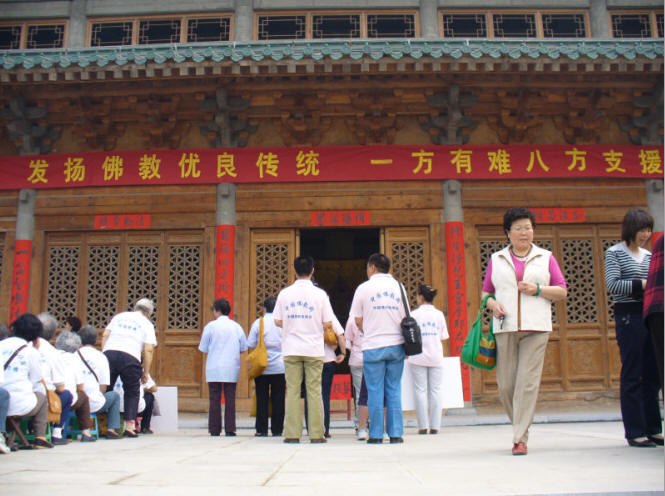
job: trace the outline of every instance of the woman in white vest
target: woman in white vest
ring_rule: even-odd
[[[503,227],[510,244],[492,255],[485,274],[482,295],[495,294],[494,298],[488,298],[487,306],[493,313],[493,325],[497,346],[497,359],[496,374],[500,400],[513,426],[513,455],[527,455],[528,430],[533,420],[548,339],[552,328],[551,306],[553,301],[565,300],[567,293],[565,279],[552,253],[533,244],[535,221],[534,214],[525,207],[511,208],[504,214]]]

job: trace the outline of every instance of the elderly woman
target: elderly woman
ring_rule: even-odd
[[[414,384],[417,421],[420,434],[437,434],[440,428],[442,414],[441,397],[441,388],[443,376],[444,355],[442,342],[449,338],[446,322],[443,313],[434,307],[433,302],[438,290],[426,285],[420,285],[417,292],[417,300],[419,307],[412,312],[413,318],[417,321],[421,330],[422,340],[422,353],[407,358]]]
[[[40,361],[43,379],[43,383],[38,384],[36,390],[46,395],[46,389],[56,392],[59,397],[61,404],[61,414],[59,422],[53,426],[52,439],[59,443],[65,443],[64,438],[63,431],[66,431],[66,423],[69,417],[73,398],[71,392],[65,388],[65,378],[64,365],[58,352],[50,343],[58,327],[58,323],[54,316],[46,312],[42,312],[37,316],[42,324],[41,336],[33,342],[33,346],[40,352]]]
[[[89,399],[84,389],[84,375],[80,365],[78,357],[74,355],[81,345],[81,340],[78,335],[70,331],[62,331],[56,340],[56,347],[61,353],[61,358],[65,368],[65,387],[72,395],[72,401],[71,410],[75,412],[78,422],[79,428],[82,432],[81,438],[81,442],[93,442],[97,439],[90,434],[90,412],[91,412]],[[66,429],[68,425],[68,419],[67,417],[62,440],[53,440],[54,444],[66,444]]]
[[[653,343],[642,317],[644,292],[652,253],[644,248],[651,236],[653,225],[653,219],[646,211],[639,209],[631,209],[624,217],[622,225],[621,242],[607,249],[605,256],[605,279],[607,288],[613,298],[616,329],[616,337],[622,364],[620,376],[620,403],[626,439],[629,445],[635,447],[652,447],[663,444],[662,428],[658,401],[659,377]]]
[[[32,417],[32,428],[35,434],[34,446],[38,448],[53,448],[52,444],[46,440],[46,432],[48,408],[47,400],[44,393],[34,391],[35,385],[42,382],[42,372],[39,352],[28,344],[37,341],[42,331],[42,325],[39,319],[31,314],[22,314],[11,325],[13,336],[0,341],[0,360],[5,367],[4,372],[4,381],[0,384],[10,395],[9,407],[7,416]]]
[[[552,253],[533,244],[535,221],[533,213],[524,207],[510,208],[504,215],[502,226],[510,244],[492,255],[487,267],[483,286],[482,297],[493,293],[493,298],[488,299],[487,306],[493,313],[493,327],[496,338],[497,350],[496,375],[500,400],[513,426],[513,455],[527,455],[528,430],[533,420],[547,344],[552,327],[551,303],[566,299],[567,291],[563,275]]]
[[[107,426],[106,439],[117,439],[121,436],[115,431],[120,428],[120,396],[110,388],[110,370],[108,361],[105,355],[94,347],[97,340],[98,332],[93,326],[86,324],[81,327],[79,333],[82,346],[75,353],[75,357],[83,374],[83,386],[90,402],[90,412],[95,413],[107,413]]]

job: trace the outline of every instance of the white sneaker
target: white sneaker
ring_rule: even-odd
[[[5,436],[3,432],[0,432],[0,453],[7,454],[9,454],[11,450],[10,449],[7,445],[6,443]]]
[[[364,441],[368,439],[368,433],[366,429],[359,429],[357,432],[357,440],[360,441]]]

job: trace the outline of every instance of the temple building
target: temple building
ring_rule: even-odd
[[[157,384],[177,387],[180,409],[200,412],[208,407],[204,360],[197,347],[214,298],[225,297],[232,301],[233,315],[246,331],[260,313],[263,300],[293,282],[293,257],[303,253],[315,257],[315,279],[330,295],[337,317],[344,324],[355,287],[364,280],[367,256],[380,250],[389,256],[414,305],[418,284],[427,283],[440,290],[434,304],[446,314],[451,336],[449,353],[457,356],[478,308],[483,274],[490,254],[507,243],[500,224],[506,208],[525,205],[536,213],[535,243],[555,253],[567,279],[569,299],[556,305],[541,387],[541,398],[554,400],[617,397],[620,365],[611,304],[604,285],[603,251],[619,240],[621,219],[630,207],[647,208],[655,218],[655,231],[663,232],[663,3],[655,0],[563,0],[552,7],[539,0],[190,0],[82,0],[22,1],[0,0],[0,322],[10,323],[21,312],[51,311],[62,323],[71,313],[102,330],[113,316],[144,296],[156,300],[157,345],[153,370]],[[463,369],[465,400],[475,405],[497,401],[495,373]],[[253,385],[242,366],[238,389],[239,408],[247,408]]]

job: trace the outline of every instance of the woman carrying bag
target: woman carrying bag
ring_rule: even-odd
[[[256,431],[255,436],[264,437],[268,435],[269,400],[271,402],[272,412],[270,427],[273,436],[281,436],[283,431],[285,400],[285,383],[284,364],[282,354],[282,338],[281,329],[275,326],[272,312],[273,312],[276,300],[272,295],[264,299],[264,316],[258,319],[252,324],[248,338],[248,346],[255,349],[259,344],[261,327],[263,327],[263,339],[268,357],[268,364],[262,374],[255,377],[255,390],[257,406],[255,427]],[[263,326],[260,325],[263,319]]]
[[[497,348],[496,375],[500,400],[513,426],[513,455],[527,455],[528,430],[533,420],[548,339],[552,328],[551,306],[553,301],[564,300],[567,295],[565,280],[552,253],[533,244],[535,221],[534,214],[525,207],[511,208],[504,214],[503,228],[510,244],[492,255],[485,273],[482,296],[496,295],[487,299],[487,308],[493,312],[493,327]]]

